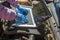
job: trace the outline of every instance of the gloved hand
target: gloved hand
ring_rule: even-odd
[[[16,20],[16,24],[24,24],[28,23],[28,19],[26,18],[27,17],[22,14],[18,13],[18,15],[16,16],[18,16]]]
[[[28,20],[26,16],[27,16],[28,12],[28,10],[27,9],[23,7],[18,5],[16,9],[17,13],[16,24],[24,24],[28,23]]]
[[[26,8],[19,5],[18,4],[17,9],[18,13],[20,13],[24,15],[27,15],[29,10],[26,9]]]

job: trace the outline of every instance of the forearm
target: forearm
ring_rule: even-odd
[[[18,1],[19,0],[7,0],[7,2],[9,2],[13,7],[17,7]]]
[[[16,17],[16,12],[13,10],[6,7],[1,4],[0,5],[0,18],[1,18],[11,21],[9,20],[14,20]]]

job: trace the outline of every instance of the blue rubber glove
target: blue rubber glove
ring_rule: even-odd
[[[28,10],[24,7],[18,5],[17,7],[18,13],[20,13],[24,15],[27,15],[28,14]]]
[[[28,10],[26,9],[20,8],[19,6],[16,8],[17,14],[16,24],[24,24],[28,23],[28,20],[26,16],[28,14]]]
[[[16,20],[16,24],[24,24],[28,23],[28,19],[26,18],[27,17],[22,14],[18,13],[18,16]]]

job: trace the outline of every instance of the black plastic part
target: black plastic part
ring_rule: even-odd
[[[9,8],[11,8],[10,3],[9,3],[6,1],[2,3],[1,4]]]

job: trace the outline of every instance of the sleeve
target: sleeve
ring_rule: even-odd
[[[0,18],[1,18],[11,21],[11,20],[15,20],[16,18],[16,12],[13,10],[6,7],[1,4],[0,5]]]
[[[12,6],[17,7],[18,1],[19,0],[7,0],[7,2],[9,2]]]

